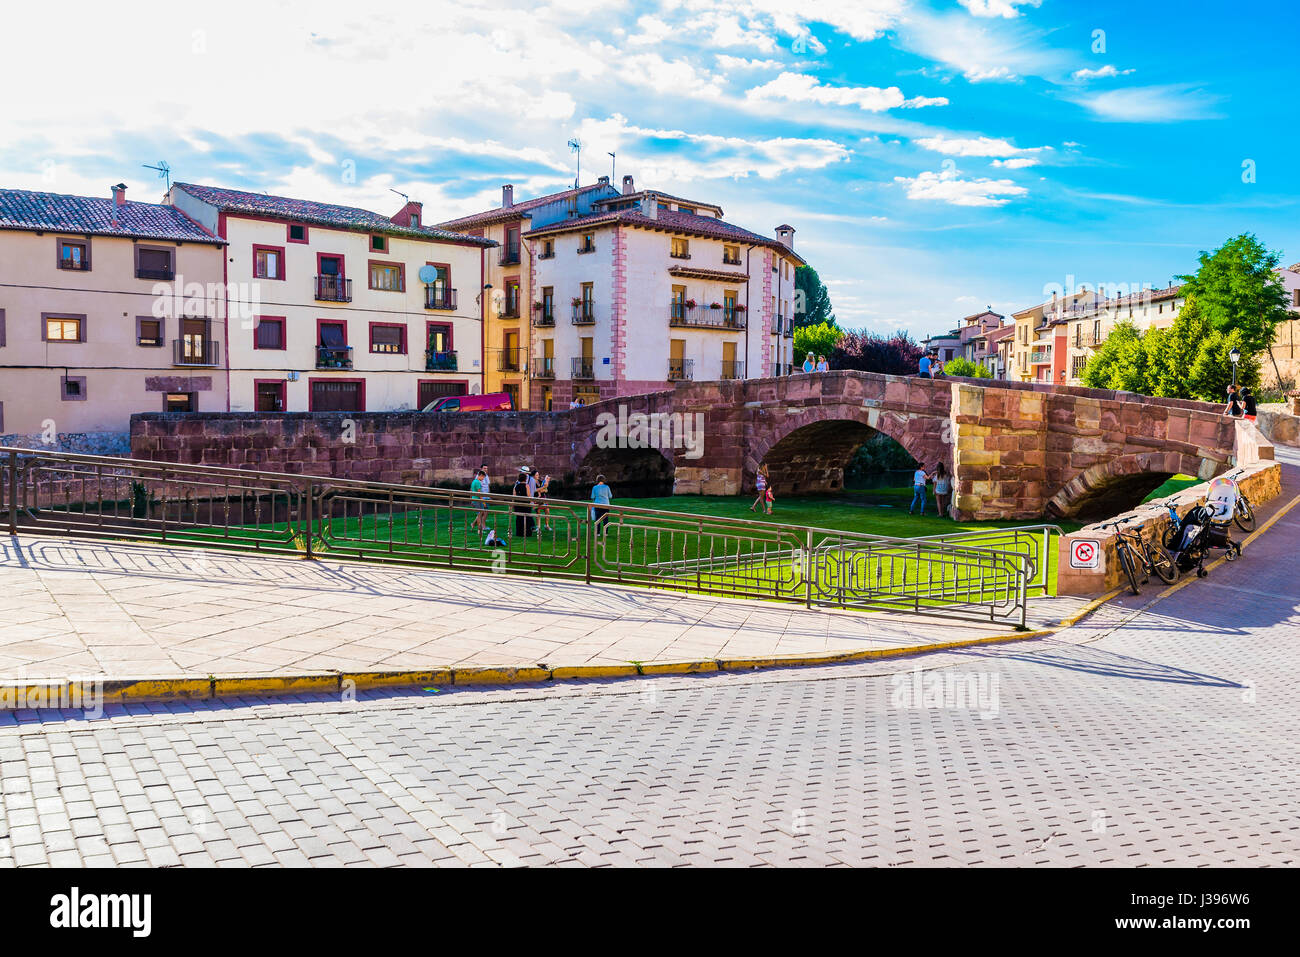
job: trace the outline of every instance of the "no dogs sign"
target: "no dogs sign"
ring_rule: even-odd
[[[1071,544],[1070,564],[1072,568],[1099,568],[1100,543],[1093,540],[1075,540]]]

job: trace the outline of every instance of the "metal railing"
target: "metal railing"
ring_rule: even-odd
[[[554,356],[541,356],[534,360],[534,377],[541,379],[554,379],[556,374]]]
[[[746,311],[740,308],[725,306],[720,306],[716,309],[711,306],[691,306],[684,302],[672,301],[669,307],[669,327],[712,328],[727,330],[742,330],[746,328]]]
[[[498,262],[502,266],[519,264],[521,259],[520,247],[502,247],[499,257]]]
[[[323,346],[316,346],[316,369],[353,369],[352,347],[348,346],[337,347]]]
[[[458,371],[458,361],[457,352],[453,350],[447,351],[438,351],[426,348],[426,371]]]
[[[596,321],[594,309],[594,302],[589,300],[584,300],[573,304],[572,325],[592,325]]]
[[[670,359],[668,367],[668,381],[684,381],[693,379],[694,371],[694,359]]]
[[[321,301],[352,302],[352,280],[340,276],[324,275],[317,275],[315,279],[315,299]]]
[[[573,357],[571,360],[571,378],[589,380],[594,378],[594,357],[586,356],[588,357]]]
[[[173,366],[200,366],[209,367],[218,365],[220,361],[220,343],[208,336],[188,336],[173,340]]]
[[[425,308],[433,310],[454,310],[456,306],[456,289],[426,285]]]
[[[518,372],[522,370],[523,349],[516,348],[501,348],[498,353],[497,371],[508,372]]]
[[[357,560],[647,587],[672,591],[768,600],[806,606],[896,611],[1026,623],[1028,595],[1038,581],[1045,585],[1047,564],[1034,558],[1050,552],[1051,526],[987,533],[907,539],[623,506],[594,509],[590,503],[549,498],[541,502],[510,496],[228,468],[16,449],[0,449],[0,517],[10,532],[166,542],[173,545],[230,549],[297,557]],[[488,528],[502,541],[497,548],[482,547]],[[1044,550],[1031,551],[1041,532]]]
[[[727,380],[744,378],[744,360],[731,360],[723,359],[721,363],[721,368],[720,379]]]

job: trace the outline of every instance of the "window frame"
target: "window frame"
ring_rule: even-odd
[[[166,321],[164,317],[148,316],[138,316],[136,318],[136,346],[144,348],[163,348],[166,344]],[[142,342],[142,326],[143,322],[157,322],[159,326],[159,341],[155,344],[149,344]]]
[[[358,390],[360,409],[350,411],[361,412],[366,411],[366,379],[353,377],[345,378],[338,378],[331,376],[308,376],[308,411],[316,412],[314,400],[315,386],[318,384],[344,383],[351,383],[359,386]]]
[[[169,390],[162,393],[162,412],[182,411],[183,410],[172,410],[168,408],[168,402],[171,395],[186,395],[190,397],[189,400],[191,408],[183,411],[193,413],[198,411],[198,391],[182,392],[176,392]]]
[[[368,260],[367,273],[368,288],[375,291],[406,293],[405,273],[405,263],[372,259]],[[399,289],[389,289],[374,285],[374,270],[376,266],[385,267],[392,267],[398,270]]]
[[[371,234],[369,238],[368,249],[370,253],[380,253],[389,254],[389,248],[388,237],[381,234]],[[378,240],[379,246],[375,245]]]
[[[255,316],[254,320],[253,337],[253,350],[258,351],[287,351],[287,316]],[[279,347],[259,345],[258,330],[263,322],[274,323],[280,327],[280,337],[281,343]]]
[[[370,321],[368,332],[368,350],[370,354],[379,355],[408,355],[407,330],[407,325],[402,323],[383,321]],[[399,349],[395,352],[376,349],[374,335],[376,328],[395,328],[399,330]]]
[[[166,246],[155,244],[136,243],[133,250],[134,260],[134,270],[136,278],[145,278],[139,276],[141,252],[145,251],[156,252],[165,252],[169,255],[171,280],[151,279],[144,279],[144,281],[152,282],[173,281],[177,273],[177,248],[173,246]]]
[[[276,386],[278,390],[281,407],[278,411],[281,412],[287,411],[287,381],[283,379],[260,379],[256,378],[253,380],[254,390],[253,389],[255,411],[265,411],[256,409],[258,396],[259,387],[265,385],[272,385]]]
[[[65,376],[60,376],[60,395],[61,401],[85,401],[87,398],[87,376]],[[79,383],[79,395],[69,395],[67,389],[68,382],[75,382]]]
[[[56,268],[61,271],[68,271],[89,272],[93,267],[91,237],[79,238],[74,239],[68,236],[56,236]],[[63,266],[62,248],[65,244],[78,245],[83,248],[83,260],[85,264],[83,268],[78,270],[65,270]]]
[[[447,348],[437,351],[446,352],[452,352],[456,351],[454,343],[454,324],[449,322],[433,320],[426,320],[425,345],[426,351],[429,347],[430,339],[430,334],[434,327],[446,328]]]
[[[304,223],[286,223],[286,243],[306,244],[310,244],[310,229],[308,225]],[[292,231],[295,227],[303,229],[303,238],[299,239],[293,238]]]
[[[256,280],[279,281],[287,281],[287,266],[285,254],[285,247],[268,244],[253,244],[251,262],[252,278]],[[264,276],[258,274],[257,259],[259,252],[273,252],[278,255],[279,269],[280,274],[276,276]]]
[[[88,341],[87,318],[85,314],[76,314],[56,312],[42,312],[41,317],[41,341],[56,343],[84,343]],[[48,324],[50,320],[60,320],[64,321],[75,320],[79,323],[78,327],[79,339],[68,339],[64,338],[52,339],[48,337]]]

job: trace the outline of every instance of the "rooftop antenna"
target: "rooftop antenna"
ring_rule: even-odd
[[[160,160],[157,165],[142,164],[143,168],[148,168],[159,172],[159,178],[165,179],[167,191],[170,191],[170,165],[164,160]]]
[[[610,180],[611,184],[616,183],[616,152],[610,152],[607,154],[611,156],[611,175]]]
[[[403,198],[404,202],[409,204],[411,198],[406,194],[393,188],[390,188],[390,191]]]
[[[583,144],[577,137],[569,139],[567,144],[571,151],[577,154],[577,174],[575,178],[575,189],[580,187],[580,153]]]

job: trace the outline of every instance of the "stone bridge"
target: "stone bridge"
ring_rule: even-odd
[[[487,463],[495,489],[512,480],[518,465],[529,464],[553,475],[563,497],[584,497],[595,474],[603,471],[618,495],[689,493],[728,495],[751,490],[759,464],[767,464],[778,495],[833,492],[842,488],[844,469],[861,442],[876,432],[892,438],[929,470],[943,460],[956,477],[955,508],[962,519],[1106,516],[1131,506],[1175,473],[1208,477],[1261,452],[1253,424],[1225,418],[1210,404],[1100,390],[968,379],[925,379],[842,371],[767,379],[681,383],[674,390],[614,399],[572,411],[456,414],[407,412],[140,414],[132,417],[131,453],[138,458],[412,484],[465,486],[478,466]],[[661,447],[638,447],[650,439]]]

